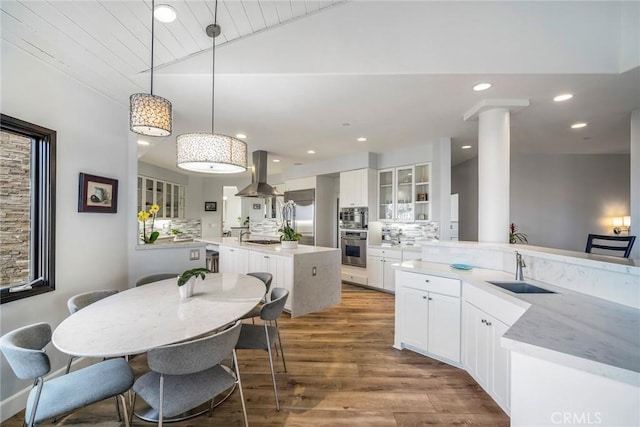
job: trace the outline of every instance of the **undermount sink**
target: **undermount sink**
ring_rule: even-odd
[[[522,281],[487,281],[491,284],[517,294],[536,294],[551,293],[555,293],[555,292],[544,289],[532,284]]]

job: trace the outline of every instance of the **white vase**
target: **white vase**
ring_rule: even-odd
[[[281,243],[281,247],[284,249],[296,249],[298,246],[298,241],[296,240],[292,241],[288,241],[282,240]]]
[[[180,298],[181,300],[185,300],[189,298],[193,295],[195,285],[196,277],[194,276],[189,279],[184,285],[180,286],[178,286]]]

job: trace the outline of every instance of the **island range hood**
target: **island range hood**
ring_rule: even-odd
[[[268,159],[266,151],[259,150],[252,153],[253,164],[252,171],[252,183],[237,193],[236,196],[247,197],[267,197],[280,196],[281,194],[277,192],[274,188],[267,183],[267,165]]]

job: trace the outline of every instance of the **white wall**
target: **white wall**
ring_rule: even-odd
[[[584,252],[587,233],[612,234],[610,217],[628,215],[630,188],[630,166],[629,155],[554,155],[511,153],[511,191],[510,218],[527,237],[532,245]],[[460,240],[477,240],[477,157],[454,167],[453,173],[452,191],[460,194]]]
[[[127,285],[127,224],[135,224],[135,206],[130,205],[126,190],[135,186],[128,173],[128,106],[119,105],[79,84],[67,76],[34,59],[29,55],[2,40],[1,49],[1,86],[2,113],[57,131],[56,220],[56,291],[2,305],[0,312],[0,333],[3,334],[18,327],[42,321],[49,322],[54,328],[68,315],[66,301],[75,294],[96,289],[113,288],[124,289]],[[77,213],[78,181],[81,172],[119,179],[118,210],[115,214]],[[8,399],[29,385],[29,381],[18,381],[2,357],[0,395],[2,402],[2,418],[11,416],[13,411],[22,409],[21,402]],[[47,348],[52,362],[52,371],[62,367],[67,358],[51,346]]]

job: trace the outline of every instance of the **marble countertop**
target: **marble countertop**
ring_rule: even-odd
[[[505,348],[573,368],[578,369],[640,387],[640,310],[575,292],[549,284],[525,278],[525,281],[558,293],[554,294],[515,294],[486,282],[488,280],[514,280],[513,274],[502,271],[478,268],[469,271],[455,270],[447,264],[419,261],[408,261],[395,266],[399,270],[456,278],[526,309],[524,313],[503,336],[502,344]]]
[[[366,247],[376,249],[385,249],[401,251],[401,250],[413,252],[419,252],[422,250],[420,245],[410,245],[404,244],[392,245],[370,244]]]
[[[248,312],[264,297],[265,289],[264,283],[258,279],[247,275],[227,273],[207,274],[205,280],[197,279],[193,297],[181,301],[175,278],[156,282],[122,291],[96,302],[69,316],[58,325],[52,336],[53,345],[66,354],[89,357],[113,357],[143,353],[152,348],[190,339],[209,333],[234,321]]]
[[[204,246],[204,243],[195,239],[187,241],[177,241],[166,239],[161,241],[157,241],[152,244],[139,244],[136,246],[136,250],[151,250],[164,249],[187,248],[200,248]]]
[[[217,238],[207,238],[195,239],[199,242],[202,242],[208,244],[237,247],[265,253],[269,253],[277,255],[291,256],[335,251],[339,251],[341,249],[316,246],[303,245],[299,244],[297,249],[283,249],[280,244],[267,245],[244,242],[240,243],[237,237],[221,237]]]
[[[535,246],[524,244],[494,243],[461,241],[415,241],[416,245],[425,246],[434,246],[458,248],[484,248],[512,253],[516,250],[524,255],[532,255],[538,257],[574,264],[600,268],[604,270],[633,274],[640,277],[640,260],[613,256],[609,256],[551,248]]]

